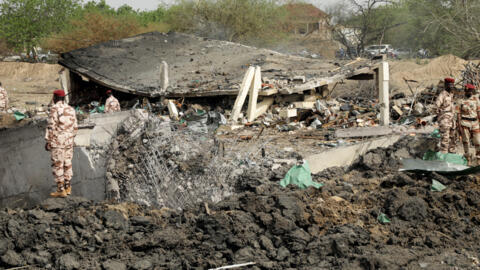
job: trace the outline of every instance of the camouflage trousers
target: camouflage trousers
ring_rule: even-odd
[[[68,148],[52,148],[51,151],[52,169],[54,177],[56,183],[64,183],[65,186],[68,187],[73,176],[72,162],[73,154],[73,147]]]
[[[477,161],[480,160],[480,127],[478,121],[472,121],[462,120],[462,124],[461,127],[463,130],[462,139],[464,148],[465,156],[470,157],[470,148],[472,141],[475,148],[475,150]]]
[[[445,114],[440,117],[439,122],[439,128],[442,138],[441,137],[440,148],[440,152],[447,153],[455,153],[456,151],[456,134],[454,116],[453,114],[447,113],[449,114]]]
[[[0,112],[6,112],[7,110],[7,106],[5,101],[4,100],[0,100]]]

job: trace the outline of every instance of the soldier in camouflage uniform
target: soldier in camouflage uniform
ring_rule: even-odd
[[[61,90],[54,91],[53,102],[54,104],[50,110],[45,138],[46,139],[46,143],[45,147],[47,151],[51,151],[52,168],[55,181],[57,184],[57,191],[50,194],[53,197],[61,197],[63,198],[71,194],[71,180],[73,175],[72,164],[74,140],[77,132],[77,121],[75,111],[72,107],[65,103],[65,92]]]
[[[474,164],[473,159],[470,153],[471,140],[475,146],[476,153],[476,157],[477,163],[480,159],[480,127],[479,123],[480,109],[480,102],[477,96],[475,96],[475,86],[471,84],[467,84],[465,87],[465,99],[462,100],[460,104],[460,109],[459,122],[465,154],[470,164]]]
[[[0,81],[0,112],[6,112],[8,108],[8,98],[6,90],[2,87],[2,83]]]
[[[118,100],[114,97],[111,90],[107,90],[107,92],[106,92],[109,97],[107,99],[105,105],[105,113],[109,113],[114,112],[121,111],[120,104]]]
[[[439,123],[439,127],[442,137],[440,145],[440,151],[443,153],[455,153],[456,149],[455,130],[455,122],[456,122],[454,110],[454,92],[453,94],[455,80],[452,78],[445,78],[444,83],[445,83],[445,87],[438,97],[436,101],[437,111],[437,118]]]

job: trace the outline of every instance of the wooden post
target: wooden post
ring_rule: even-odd
[[[257,106],[258,95],[261,88],[261,68],[258,66],[255,67],[255,72],[253,80],[249,93],[249,102],[247,112],[247,121],[250,122],[252,121],[256,118]]]
[[[232,111],[230,119],[231,121],[235,122],[238,120],[239,116],[247,95],[250,89],[254,77],[255,69],[254,67],[249,67],[245,75],[239,91],[239,93],[235,101]]]
[[[389,97],[389,66],[388,62],[384,61],[380,65],[379,72],[379,76],[378,80],[379,84],[378,88],[379,90],[380,115],[380,124],[383,126],[388,126],[390,118]]]

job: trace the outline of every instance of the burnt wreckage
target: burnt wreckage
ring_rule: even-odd
[[[62,54],[59,64],[66,68],[61,75],[62,86],[69,94],[69,103],[80,104],[101,98],[106,89],[116,90],[122,101],[132,96],[178,98],[188,97],[237,96],[240,90],[243,76],[250,66],[260,66],[262,71],[262,88],[273,88],[268,91],[260,91],[259,96],[302,94],[306,91],[315,91],[324,96],[328,95],[334,84],[344,79],[374,79],[376,63],[369,61],[356,61],[352,64],[339,67],[324,60],[307,58],[279,53],[268,49],[260,49],[231,42],[214,40],[178,33],[166,33],[152,32],[133,37],[99,44]]]

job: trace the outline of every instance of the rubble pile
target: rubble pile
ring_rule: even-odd
[[[189,122],[189,126],[154,116],[149,117],[139,112],[126,120],[118,135],[113,142],[113,154],[107,166],[108,170],[107,177],[110,186],[119,186],[109,193],[110,198],[119,201],[127,201],[157,207],[167,207],[178,210],[203,202],[217,202],[231,195],[235,190],[236,183],[245,177],[246,171],[253,171],[262,165],[249,160],[249,149],[244,149],[234,152],[225,152],[225,145],[214,137],[213,132],[207,125],[201,126],[199,122]],[[219,125],[211,122],[210,127]]]
[[[467,62],[469,63],[465,64],[465,68],[462,72],[462,81],[461,79],[462,86],[466,84],[472,84],[478,86],[480,85],[480,63],[476,64],[475,64],[471,62]]]
[[[278,185],[278,178],[259,169],[235,184],[238,193],[216,203],[198,203],[182,211],[166,208],[159,209],[131,203],[115,204],[90,202],[81,198],[49,199],[39,206],[31,210],[9,209],[0,212],[0,267],[34,266],[44,269],[78,269],[82,268],[123,269],[207,269],[235,264],[253,262],[251,269],[419,269],[442,269],[450,267],[473,269],[479,265],[476,243],[480,240],[480,217],[477,210],[480,205],[480,191],[477,177],[467,176],[450,179],[434,173],[424,175],[399,172],[392,165],[398,156],[419,156],[419,146],[429,145],[425,141],[408,138],[387,149],[370,151],[349,169],[338,168],[330,169],[313,177],[317,181],[323,181],[326,185],[320,189],[299,190],[294,187],[282,188]],[[443,193],[431,191],[432,178],[448,187]]]
[[[393,120],[398,124],[405,125],[424,126],[433,124],[436,113],[436,108],[435,101],[440,89],[436,86],[432,86],[421,92],[416,92],[416,94],[411,96],[406,96],[403,94],[398,94],[392,97],[391,105],[391,115]]]

